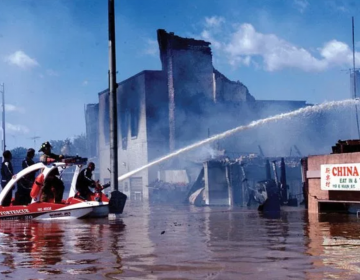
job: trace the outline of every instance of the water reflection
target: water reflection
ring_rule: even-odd
[[[179,205],[133,205],[129,204],[122,220],[113,223],[105,219],[83,220],[68,222],[26,222],[0,221],[0,278],[11,277],[15,279],[106,279],[273,279],[355,279],[360,272],[359,265],[360,256],[359,221],[355,216],[329,214],[317,216],[308,216],[305,210],[298,208],[283,209],[279,216],[270,218],[256,211],[239,208],[207,207],[201,208]]]
[[[37,268],[39,272],[43,272],[47,274],[57,274],[62,272],[54,266],[62,260],[62,256],[64,253],[63,237],[64,233],[63,229],[56,223],[42,223],[32,222],[32,223],[16,221],[1,221],[0,226],[2,235],[1,246],[6,250],[2,250],[4,255],[6,255],[2,264],[9,269],[11,273],[18,268]],[[19,253],[22,255],[21,259],[16,261],[17,265],[14,264],[14,258],[18,259]],[[6,270],[1,272],[6,275]]]
[[[108,272],[105,275],[106,278],[112,278],[117,279],[113,277],[115,276],[124,274],[123,273],[122,264],[122,258],[121,256],[124,245],[120,241],[120,237],[119,233],[121,233],[126,225],[121,221],[109,221],[110,237],[111,243],[110,241],[110,246],[109,250],[112,254],[114,258],[115,265],[114,263],[113,270],[114,271]]]
[[[11,274],[15,279],[43,279],[44,275],[59,275],[60,279],[66,279],[65,275],[80,275],[85,274],[94,276],[108,269],[117,269],[121,268],[121,258],[117,252],[119,237],[124,228],[124,223],[121,221],[111,224],[106,220],[97,220],[83,221],[57,222],[52,221],[44,222],[36,222],[0,221],[1,246],[3,250],[1,262],[1,275]],[[111,256],[111,260],[115,259],[116,266],[112,267],[104,264],[108,260],[108,252],[117,253],[115,258]]]
[[[149,217],[151,228],[149,228],[149,237],[154,244],[154,257],[153,264],[146,267],[161,278],[173,278],[177,279],[183,277],[191,279],[209,278],[216,279],[254,279],[269,279],[269,273],[273,275],[275,279],[284,279],[290,277],[303,276],[303,269],[310,266],[310,262],[304,255],[304,211],[290,212],[285,212],[277,219],[268,219],[263,217],[256,211],[247,211],[243,209],[210,208],[167,207],[165,212],[162,208],[152,208]],[[288,269],[289,262],[299,260],[299,266],[296,270]]]
[[[120,248],[122,233],[125,228],[125,225],[122,220],[112,222],[105,219],[95,220],[88,220],[76,221],[78,227],[72,231],[75,233],[70,239],[68,251],[73,253],[69,255],[72,257],[66,261],[71,268],[67,272],[74,275],[87,275],[86,279],[91,279],[90,275],[122,274],[121,268],[122,266],[120,253],[118,249]]]
[[[313,262],[314,270],[308,273],[309,279],[357,279],[360,272],[359,263],[360,265],[360,246],[359,231],[360,227],[359,220],[353,215],[326,214],[318,217],[317,215],[309,215],[308,224],[308,234],[309,238],[308,247],[308,253],[316,258]]]

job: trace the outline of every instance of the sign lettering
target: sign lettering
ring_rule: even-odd
[[[0,211],[0,215],[2,216],[9,215],[20,214],[24,214],[29,213],[29,210],[27,209],[17,209],[19,210],[14,210]]]
[[[350,164],[331,164],[321,165],[321,190],[339,190],[356,191],[360,191],[360,163],[354,163]]]

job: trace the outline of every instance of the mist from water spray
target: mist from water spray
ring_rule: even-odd
[[[225,138],[234,134],[238,132],[273,122],[289,119],[296,116],[300,115],[304,115],[332,109],[338,107],[345,107],[353,105],[360,105],[360,99],[346,99],[348,100],[326,102],[321,104],[302,108],[289,112],[280,114],[263,119],[251,122],[250,124],[237,127],[203,140],[197,142],[193,144],[178,150],[163,157],[149,163],[143,166],[118,177],[119,182],[120,181],[124,180],[137,173],[143,170],[153,166],[186,152],[217,140]]]

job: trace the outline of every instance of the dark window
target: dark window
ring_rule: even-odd
[[[131,137],[133,138],[138,136],[139,118],[139,110],[135,109],[131,109]]]
[[[109,145],[110,139],[110,122],[109,107],[110,109],[109,100],[109,93],[105,93],[104,104],[104,126],[103,124],[104,132],[105,142],[108,146]]]
[[[127,149],[127,140],[128,130],[129,114],[128,109],[124,109],[120,111],[121,115],[121,137],[122,149],[125,150]]]

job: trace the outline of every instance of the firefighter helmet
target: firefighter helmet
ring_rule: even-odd
[[[47,141],[47,142],[42,143],[41,148],[40,146],[39,152],[44,151],[44,149],[48,148],[52,148],[51,144]]]

